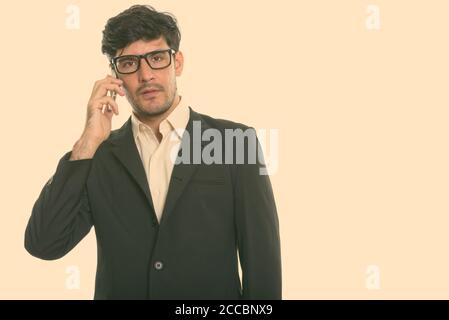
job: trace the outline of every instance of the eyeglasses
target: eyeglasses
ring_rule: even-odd
[[[143,54],[144,55],[126,55],[113,58],[111,62],[117,72],[121,74],[130,74],[136,72],[140,67],[141,59],[144,58],[148,65],[154,70],[158,70],[166,68],[171,64],[172,58],[176,51],[170,48],[165,50],[158,50]]]

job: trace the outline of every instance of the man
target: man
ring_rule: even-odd
[[[155,11],[152,7],[136,5],[110,19],[103,32],[102,50],[108,57],[116,77],[109,76],[95,83],[87,108],[87,117],[83,133],[72,149],[62,157],[53,176],[45,185],[34,206],[25,233],[25,247],[30,254],[42,259],[51,260],[64,257],[94,226],[97,240],[98,258],[94,299],[281,299],[281,261],[278,219],[270,182],[267,175],[261,174],[263,162],[238,161],[243,153],[251,150],[250,135],[246,136],[243,150],[234,145],[230,150],[224,141],[214,145],[225,147],[223,155],[216,149],[208,154],[217,161],[195,161],[198,149],[205,151],[208,145],[195,138],[197,128],[202,135],[209,130],[225,135],[227,130],[234,129],[241,133],[250,128],[241,124],[217,119],[195,112],[177,91],[176,78],[181,75],[183,67],[183,53],[179,51],[180,35],[175,18],[168,14]],[[115,100],[108,92],[127,97],[133,109],[130,118],[120,129],[111,132],[111,118],[120,111]],[[239,278],[237,253],[240,259],[242,271],[242,286]]]

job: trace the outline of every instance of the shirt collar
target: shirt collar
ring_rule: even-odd
[[[186,127],[189,120],[190,113],[185,95],[180,96],[180,100],[178,104],[167,117],[160,123],[159,128],[160,132],[165,136],[165,134],[173,130],[175,131],[179,139],[182,139],[182,132]],[[133,133],[135,140],[141,131],[148,130],[154,134],[149,126],[140,121],[132,111],[131,117],[132,127]]]

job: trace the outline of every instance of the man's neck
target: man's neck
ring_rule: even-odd
[[[159,126],[162,121],[167,118],[170,114],[177,106],[180,102],[181,97],[177,94],[176,95],[176,96],[172,105],[172,106],[163,113],[158,115],[154,116],[143,117],[143,116],[136,114],[135,115],[140,121],[151,128],[160,141],[162,137],[161,133],[159,131]]]

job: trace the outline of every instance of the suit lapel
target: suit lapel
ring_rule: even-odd
[[[154,207],[146,175],[134,138],[132,131],[131,116],[121,128],[110,137],[109,141],[111,145],[111,150],[114,155],[123,165],[144,194],[151,208],[154,215],[155,215]],[[161,223],[168,218],[197,168],[199,164],[193,164],[192,158],[194,150],[193,146],[194,142],[193,135],[193,121],[200,121],[201,125],[201,135],[204,130],[209,128],[200,115],[194,111],[189,106],[190,112],[190,117],[183,136],[183,141],[188,138],[186,134],[190,137],[190,164],[186,164],[182,163],[174,165],[171,177],[164,207],[161,219]],[[206,143],[205,141],[201,141],[201,149]]]
[[[126,123],[118,130],[114,136],[110,138],[111,148],[112,152],[115,156],[123,165],[144,194],[152,210],[153,214],[155,214],[152,200],[145,171],[136,145],[132,131],[131,116]]]
[[[199,165],[193,163],[192,159],[194,150],[193,145],[194,142],[193,137],[193,121],[201,121],[201,132],[209,127],[207,125],[202,119],[201,115],[195,112],[189,106],[190,112],[190,117],[183,136],[183,143],[186,138],[186,133],[190,138],[190,164],[186,164],[182,163],[174,165],[171,177],[163,211],[161,218],[161,223],[168,219],[168,218],[174,209],[179,199]],[[201,141],[201,147],[203,147],[206,142]]]

